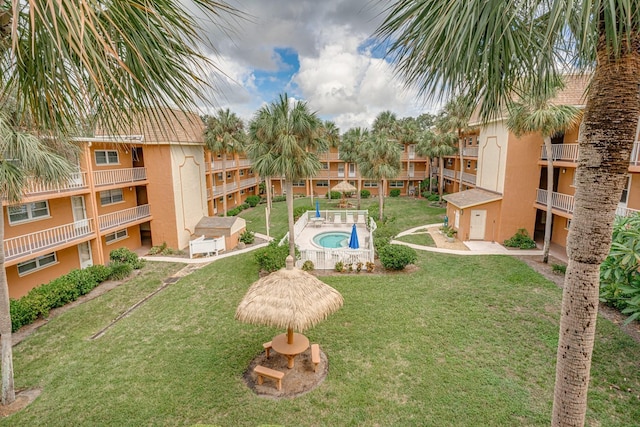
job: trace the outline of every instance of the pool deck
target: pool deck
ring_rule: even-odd
[[[331,232],[345,232],[350,233],[353,225],[352,223],[344,224],[327,223],[317,226],[311,223],[306,226],[296,238],[295,242],[300,250],[318,250],[323,248],[313,243],[313,237],[320,233]],[[360,248],[364,249],[368,247],[368,239],[364,239],[369,236],[369,232],[364,224],[357,224],[356,226]]]

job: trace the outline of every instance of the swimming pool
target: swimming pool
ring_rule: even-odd
[[[327,248],[335,249],[336,248],[347,248],[349,244],[350,233],[346,232],[332,231],[330,232],[325,232],[315,235],[312,240],[315,244],[322,247]]]

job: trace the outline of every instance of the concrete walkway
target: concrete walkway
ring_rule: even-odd
[[[463,241],[464,249],[454,249],[442,247],[433,247],[413,244],[396,240],[392,240],[392,244],[398,244],[407,246],[417,250],[466,256],[471,255],[500,255],[523,256],[542,256],[544,252],[540,249],[524,250],[506,248],[500,244],[495,242],[479,241]],[[425,234],[427,229],[440,227],[444,224],[430,224],[412,228],[399,233],[397,237],[414,234]],[[550,255],[565,262],[567,261],[566,252],[563,247],[552,245],[550,249]],[[439,238],[431,232],[430,233],[438,245]]]

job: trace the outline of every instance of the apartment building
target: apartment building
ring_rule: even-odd
[[[445,191],[451,193],[445,196],[450,224],[458,230],[458,237],[464,240],[480,240],[501,242],[513,236],[519,228],[523,228],[538,241],[543,239],[545,226],[547,197],[551,197],[553,207],[552,242],[565,248],[573,211],[574,181],[578,155],[578,128],[552,138],[552,153],[554,164],[553,194],[547,195],[547,155],[541,135],[531,134],[518,138],[508,130],[504,117],[482,126],[475,118],[471,123],[476,128],[458,141],[463,147],[462,163],[457,155],[445,158],[444,177]],[[637,137],[629,167],[629,178],[618,209],[619,215],[627,215],[640,209],[640,151]],[[568,75],[565,88],[555,98],[556,103],[584,108],[583,94],[587,79]],[[458,182],[462,173],[462,187]]]
[[[345,180],[355,187],[370,191],[372,196],[376,196],[383,190],[383,195],[388,196],[391,189],[400,189],[400,194],[404,196],[418,195],[421,189],[421,184],[424,179],[429,177],[429,158],[416,155],[416,144],[400,144],[401,154],[401,172],[396,178],[389,180],[384,180],[383,187],[379,188],[379,182],[365,179],[360,175],[357,163],[351,163],[341,160],[338,148],[332,148],[327,152],[319,154],[319,159],[322,164],[322,168],[314,177],[298,181],[293,183],[294,194],[306,196],[325,196],[332,187]],[[272,179],[273,190],[275,195],[282,195],[285,187],[283,179]]]
[[[211,216],[224,214],[224,199],[227,198],[227,210],[230,210],[244,202],[249,195],[260,195],[260,177],[251,169],[251,162],[244,153],[225,154],[215,153],[205,150],[207,198],[208,214]]]
[[[10,297],[17,298],[27,293],[30,289],[77,268],[83,268],[96,263],[108,263],[110,250],[126,247],[132,250],[165,242],[172,248],[184,248],[188,243],[198,221],[208,214],[205,153],[202,132],[203,126],[198,116],[169,110],[163,117],[156,120],[141,122],[131,128],[129,135],[98,135],[77,140],[81,153],[78,160],[78,171],[65,183],[58,185],[32,185],[27,188],[22,201],[14,206],[3,202],[5,235],[4,245],[5,261]]]

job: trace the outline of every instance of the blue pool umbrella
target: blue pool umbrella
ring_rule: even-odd
[[[321,217],[320,213],[319,202],[320,201],[316,200],[316,218],[320,218]]]
[[[356,227],[356,224],[353,224],[352,229],[352,230],[349,242],[349,248],[354,249],[359,249],[359,245]]]

